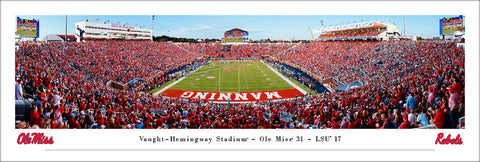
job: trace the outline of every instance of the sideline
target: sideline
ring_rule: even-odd
[[[277,71],[267,64],[264,63],[262,59],[261,61],[262,63],[267,66],[267,67],[278,75],[288,83],[294,87],[296,89],[305,95],[307,94],[307,92],[295,84],[289,80],[284,76]]]
[[[185,75],[183,77],[169,85],[154,93],[152,94],[155,96],[156,96],[166,90],[173,86],[184,79],[192,74],[203,67],[211,62],[210,60],[208,63],[204,65],[199,67],[193,71],[192,71]]]

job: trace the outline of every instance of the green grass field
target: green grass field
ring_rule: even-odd
[[[269,91],[287,89],[294,89],[294,87],[281,78],[260,61],[253,61],[243,62],[233,61],[231,62],[211,62],[176,84],[169,88],[174,89],[201,91],[224,92],[242,92],[265,91]]]
[[[26,36],[31,36],[35,37],[37,32],[36,30],[28,30],[18,29],[17,32],[19,35]]]
[[[243,38],[224,38],[224,42],[227,43],[242,43],[243,42]]]
[[[457,26],[459,27],[451,28],[443,28],[442,30],[443,34],[454,34],[455,31],[459,31],[462,27],[463,26]]]

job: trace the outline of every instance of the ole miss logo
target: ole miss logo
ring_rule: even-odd
[[[451,138],[451,137],[450,133],[448,136],[444,137],[444,133],[439,133],[435,142],[435,144],[447,145],[450,144],[455,145],[459,145],[463,144],[462,139],[460,136],[460,134],[457,135],[456,138]]]
[[[17,141],[17,143],[20,144],[54,144],[53,137],[44,136],[44,133],[31,133],[24,134],[26,133],[22,133],[18,136]]]

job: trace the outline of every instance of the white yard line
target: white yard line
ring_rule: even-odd
[[[154,93],[153,94],[154,96],[157,95],[162,92],[168,89],[176,84],[186,78],[187,75],[183,76],[185,77],[183,77],[169,85]],[[202,68],[204,68],[202,67],[206,65],[204,65],[191,72],[189,74],[192,74],[198,70]],[[188,75],[189,76],[191,75]]]
[[[245,70],[242,70],[244,74],[244,78],[246,85],[245,84],[246,88],[245,86],[245,91],[248,91],[249,87],[248,88],[247,74],[246,75],[247,67],[249,66],[245,66]]]
[[[219,90],[217,91],[221,92],[221,69],[220,71],[221,67],[220,69],[220,64],[218,64],[219,74],[219,75],[218,79],[219,77],[218,82],[218,88]]]
[[[307,95],[307,92],[292,82],[284,76],[277,71],[267,64],[264,63],[263,60],[261,62],[265,64],[263,65],[265,65],[271,70],[283,79],[288,83],[294,87],[294,88],[298,90],[305,95],[306,93]]]
[[[238,72],[237,73],[237,78],[238,82],[237,80],[238,83],[237,86],[238,84],[237,91],[240,92],[240,72],[239,65],[240,67],[239,63],[240,64],[237,60],[237,64],[236,68]]]

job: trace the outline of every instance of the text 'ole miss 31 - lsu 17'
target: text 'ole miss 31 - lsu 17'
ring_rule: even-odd
[[[161,94],[168,97],[184,98],[185,99],[205,100],[217,102],[248,102],[257,101],[274,100],[278,100],[291,98],[298,97],[303,95],[303,93],[296,89],[291,89],[271,91],[247,92],[214,92],[194,91],[174,89],[168,89],[161,93]]]

